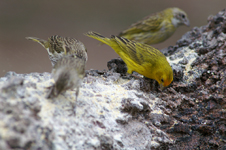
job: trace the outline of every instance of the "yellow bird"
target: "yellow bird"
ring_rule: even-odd
[[[26,39],[31,40],[37,42],[43,46],[47,51],[49,56],[49,58],[52,64],[52,66],[54,66],[58,60],[67,55],[75,54],[73,55],[75,56],[84,59],[86,62],[88,59],[87,51],[83,43],[79,41],[74,38],[66,37],[62,37],[58,35],[55,35],[50,37],[49,36],[48,40],[44,40],[39,38],[33,37],[26,37]]]
[[[178,8],[169,8],[157,13],[153,14],[144,18],[144,19],[133,24],[126,30],[121,32],[119,36],[126,38],[130,40],[134,40],[138,42],[151,45],[152,44],[156,44],[164,41],[170,37],[176,30],[180,25],[184,25],[189,26],[190,24],[189,20],[186,13],[182,10]]]
[[[127,73],[132,74],[133,70],[140,74],[144,75],[146,77],[151,79],[155,79],[159,84],[161,89],[162,89],[170,84],[173,80],[173,71],[166,58],[160,51],[148,45],[139,43],[134,41],[131,41],[125,38],[111,35],[111,39],[103,36],[98,33],[93,32],[89,32],[84,35],[86,35],[102,42],[103,43],[108,45],[114,49],[117,54],[121,57],[126,64],[127,66]]]

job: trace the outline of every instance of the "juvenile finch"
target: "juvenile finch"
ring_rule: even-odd
[[[86,35],[102,42],[108,45],[114,49],[117,54],[121,57],[126,64],[127,66],[127,71],[130,75],[134,71],[145,76],[146,77],[151,79],[155,79],[159,84],[161,89],[162,89],[170,84],[173,80],[173,72],[171,67],[166,59],[166,57],[158,50],[148,45],[139,43],[134,41],[131,41],[125,38],[111,35],[111,38],[107,38],[97,33],[93,32],[88,32]]]
[[[70,56],[65,56],[59,59],[54,66],[52,72],[52,76],[55,82],[50,88],[47,98],[51,98],[56,97],[60,94],[66,92],[66,90],[76,88],[76,94],[76,101],[79,93],[79,88],[85,75],[85,65],[86,61],[84,59],[76,58],[76,56],[74,55],[68,55]]]
[[[176,30],[180,25],[184,25],[189,26],[190,24],[189,20],[186,13],[182,10],[178,8],[169,8],[159,12],[151,15],[144,18],[144,19],[133,24],[126,30],[122,31],[119,35],[120,36],[126,38],[130,40],[134,40],[141,43],[148,44],[154,44],[162,42],[169,38]]]
[[[87,51],[83,43],[79,41],[74,38],[67,37],[63,37],[56,35],[49,37],[47,41],[45,40],[34,37],[26,37],[26,39],[35,41],[42,45],[47,51],[49,56],[49,58],[52,64],[52,66],[54,66],[58,60],[69,53],[72,54],[77,54],[74,56],[84,59],[86,62],[88,58],[87,53]]]

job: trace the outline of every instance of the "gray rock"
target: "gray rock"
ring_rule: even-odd
[[[172,140],[165,134],[157,134],[152,131],[156,131],[155,123],[150,122],[148,127],[145,122],[134,119],[140,115],[151,111],[155,122],[158,115],[166,116],[158,106],[164,104],[159,104],[159,99],[150,93],[144,93],[140,91],[136,87],[132,88],[124,87],[128,84],[128,80],[123,79],[116,73],[111,74],[106,78],[99,76],[92,76],[88,75],[83,81],[77,101],[75,101],[75,91],[69,90],[64,94],[50,100],[45,98],[49,86],[54,82],[49,73],[37,73],[25,74],[7,73],[7,76],[0,79],[0,87],[1,93],[0,120],[0,149],[20,148],[23,149],[53,149],[62,150],[77,149],[81,150],[94,149],[149,149],[152,147],[157,147],[163,142],[172,144]],[[72,104],[76,106],[76,114],[75,116]],[[158,112],[154,118],[154,112]],[[159,139],[166,139],[163,141]]]

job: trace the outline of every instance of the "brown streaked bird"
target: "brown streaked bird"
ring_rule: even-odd
[[[26,37],[26,39],[31,40],[32,40],[39,43],[40,44],[47,50],[52,66],[54,66],[58,60],[62,58],[63,56],[68,55],[75,54],[75,56],[84,59],[86,62],[88,59],[87,51],[83,43],[79,41],[74,38],[66,37],[62,37],[58,35],[54,35],[54,36],[49,37],[47,41],[39,38],[33,37]]]
[[[144,19],[133,24],[127,29],[123,31],[119,34],[119,36],[142,43],[151,45],[152,44],[156,44],[164,41],[170,37],[176,30],[180,25],[184,25],[189,26],[190,24],[189,20],[186,13],[182,10],[178,8],[174,7],[175,8],[168,8],[160,12],[151,15],[144,18]]]
[[[55,82],[50,88],[47,98],[52,98],[56,97],[60,94],[66,92],[67,90],[76,88],[76,94],[75,92],[76,99],[76,101],[79,93],[79,88],[85,75],[85,66],[86,62],[84,59],[78,58],[74,55],[67,55],[69,56],[64,56],[57,61],[53,68],[52,72],[52,76]]]

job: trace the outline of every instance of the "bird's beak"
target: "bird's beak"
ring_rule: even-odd
[[[158,84],[160,85],[160,89],[163,90],[164,88],[163,84]]]
[[[190,22],[187,18],[184,22],[185,25],[189,27],[190,26]]]

